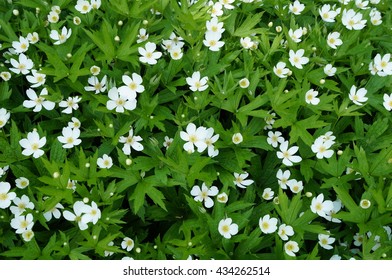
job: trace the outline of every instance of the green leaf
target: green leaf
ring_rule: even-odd
[[[253,34],[260,34],[266,30],[262,28],[258,28],[254,29],[255,26],[260,23],[260,19],[261,19],[263,13],[259,13],[251,16],[246,17],[245,21],[234,31],[233,36],[241,37],[245,37],[250,35]]]
[[[58,54],[54,49],[43,43],[38,42],[40,43],[35,44],[35,46],[45,53],[49,62],[52,66],[54,69],[54,71],[51,71],[51,68],[44,67],[40,72],[41,73],[49,75],[55,76],[54,82],[57,82],[62,79],[68,76],[69,74],[69,70],[67,66],[63,63]]]

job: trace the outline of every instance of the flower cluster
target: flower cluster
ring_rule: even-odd
[[[201,126],[197,128],[195,124],[189,123],[186,128],[186,131],[181,131],[180,136],[182,140],[187,141],[183,146],[184,150],[190,153],[195,152],[195,147],[199,153],[203,152],[207,149],[209,157],[214,157],[219,154],[219,150],[215,148],[214,144],[219,138],[219,134],[214,135],[214,128],[208,128]]]
[[[391,7],[379,0],[292,1],[226,0],[138,1],[137,5],[131,1],[76,0],[34,7],[27,1],[4,1],[0,9],[0,132],[0,220],[4,229],[0,233],[0,249],[4,256],[36,257],[29,246],[38,244],[45,257],[59,259],[92,258],[137,259],[286,258],[307,259],[380,258],[390,249],[391,229],[387,228],[390,198],[379,194],[390,194],[392,154],[390,148],[392,99],[391,86],[392,64],[389,40]]]

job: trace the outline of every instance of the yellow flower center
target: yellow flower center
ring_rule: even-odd
[[[38,143],[34,143],[31,145],[31,149],[34,151],[36,151],[40,148],[39,147]]]
[[[261,226],[264,230],[267,230],[269,227],[269,223],[267,222],[263,222]]]
[[[24,220],[20,222],[20,228],[26,228],[28,226],[28,222],[25,220]]]
[[[133,90],[136,90],[137,86],[138,85],[134,82],[132,82],[129,84],[129,88]]]
[[[223,225],[221,228],[222,231],[226,233],[230,231],[230,227],[227,225]]]

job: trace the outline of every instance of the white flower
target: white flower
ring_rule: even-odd
[[[284,173],[280,168],[275,176],[277,177],[279,186],[283,189],[287,189],[288,185],[288,182],[291,174],[289,170],[284,171]]]
[[[332,248],[334,247],[330,245],[333,244],[336,238],[330,237],[330,235],[324,234],[319,234],[318,236],[319,242],[318,242],[321,247],[328,250],[334,249]]]
[[[335,18],[338,14],[336,11],[332,10],[331,11],[331,6],[328,4],[324,4],[321,8],[320,10],[319,8],[319,13],[323,21],[328,22],[335,22]]]
[[[26,78],[32,85],[29,87],[34,88],[44,85],[46,81],[46,75],[44,74],[38,73],[37,70],[33,69],[31,72],[32,75],[27,75]]]
[[[86,205],[81,201],[76,201],[73,206],[74,213],[70,212],[71,211],[66,210],[63,212],[63,216],[66,220],[71,221],[75,221],[77,222],[80,229],[81,230],[86,230],[88,227],[87,223],[83,223],[82,220],[82,215],[84,214],[84,210]]]
[[[20,73],[24,75],[28,74],[30,71],[34,66],[34,64],[32,60],[28,58],[25,54],[21,53],[22,54],[19,54],[18,60],[16,60],[13,58],[10,59],[10,61],[11,65],[15,68],[10,68],[9,70],[17,74],[21,74]]]
[[[279,236],[282,240],[287,241],[289,238],[289,236],[293,236],[294,235],[294,231],[291,225],[282,224],[279,226],[278,233]]]
[[[7,110],[3,108],[0,108],[0,128],[4,127],[8,121],[10,117],[10,112],[7,112]]]
[[[246,37],[244,38],[240,38],[240,42],[241,46],[245,49],[249,49],[253,48],[254,44],[255,44],[251,39],[250,37]]]
[[[324,134],[325,135],[320,136],[324,141],[328,141],[330,140],[334,143],[331,143],[331,145],[335,143],[334,141],[336,138],[333,134],[333,132],[331,131],[329,131]]]
[[[322,193],[315,197],[313,198],[311,204],[310,208],[313,213],[317,214],[322,217],[325,217],[327,212],[328,214],[333,208],[333,202],[329,200],[325,200],[324,202],[324,196]]]
[[[112,167],[113,163],[113,161],[111,157],[106,154],[103,154],[103,156],[97,159],[97,164],[99,168],[103,168],[108,169]]]
[[[8,208],[11,204],[11,201],[16,197],[16,193],[8,191],[11,189],[11,185],[7,182],[0,182],[0,209],[4,209]]]
[[[246,78],[244,78],[239,81],[239,86],[242,88],[248,88],[250,84],[249,80]]]
[[[281,136],[283,134],[279,131],[273,132],[274,131],[269,131],[268,134],[267,143],[271,145],[272,147],[276,148],[278,145],[278,143],[282,143],[286,140]]]
[[[77,128],[64,127],[62,130],[62,136],[58,136],[57,138],[59,142],[63,143],[62,147],[65,148],[72,148],[75,146],[79,145],[82,141],[79,139],[78,139],[80,136],[80,130]]]
[[[163,146],[167,149],[169,148],[172,143],[174,139],[169,137],[170,136],[165,136],[164,139]]]
[[[180,136],[182,140],[186,141],[186,142],[183,146],[184,150],[190,153],[194,153],[194,147],[196,147],[198,152],[203,152],[208,146],[205,141],[206,136],[207,132],[206,128],[202,126],[197,128],[195,124],[191,123],[189,123],[186,128],[186,132],[182,131],[180,132]]]
[[[222,46],[226,43],[222,41],[220,41],[221,37],[221,34],[216,32],[207,31],[205,34],[205,40],[203,40],[203,44],[207,47],[212,51],[219,51]]]
[[[325,141],[323,138],[324,137],[318,137],[312,145],[311,148],[314,153],[316,153],[316,157],[319,159],[325,158],[329,158],[333,155],[334,151],[329,149],[334,143],[334,141],[330,140]]]
[[[363,242],[364,238],[364,235],[361,235],[357,232],[353,237],[354,241],[354,245],[357,246],[361,246]]]
[[[311,89],[307,91],[305,95],[305,100],[307,104],[318,105],[320,101],[321,100],[317,97],[318,93],[319,92],[312,89]]]
[[[287,67],[286,69],[286,63],[282,62],[278,62],[276,66],[274,66],[273,70],[275,74],[276,75],[280,78],[286,78],[290,71]]]
[[[126,256],[125,256],[120,260],[134,260],[134,258]]]
[[[71,122],[68,122],[68,127],[73,128],[80,128],[81,126],[81,122],[76,117],[72,117],[71,120]]]
[[[61,217],[61,213],[59,209],[64,209],[63,205],[59,203],[57,203],[53,208],[43,214],[45,220],[49,222],[52,218],[53,216],[55,219],[59,219]]]
[[[6,166],[0,167],[0,179],[4,174],[5,176],[5,172],[9,169],[9,167],[7,164]]]
[[[359,88],[358,91],[355,85],[353,85],[350,90],[349,97],[349,99],[355,103],[355,104],[360,106],[364,105],[362,103],[366,102],[368,99],[368,98],[364,96],[366,95],[367,91],[365,88]]]
[[[206,132],[204,140],[207,145],[208,156],[210,157],[214,157],[218,155],[219,154],[219,150],[215,148],[213,144],[219,139],[219,134],[213,135],[214,134],[214,130],[213,128],[209,128],[205,130],[207,131]]]
[[[194,196],[194,200],[197,201],[203,202],[204,200],[204,205],[206,208],[210,208],[214,205],[214,201],[209,197],[211,196],[215,196],[217,195],[219,191],[217,187],[215,186],[207,187],[205,183],[203,183],[201,188],[197,185],[193,186],[190,193]]]
[[[88,82],[90,86],[86,86],[83,88],[87,91],[95,91],[95,94],[106,91],[106,87],[107,77],[106,74],[102,79],[100,83],[99,79],[95,76],[92,76],[88,78]]]
[[[349,9],[348,11],[345,9],[344,8],[342,15],[342,23],[347,29],[352,30],[360,30],[364,28],[366,24],[366,20],[362,20],[362,15],[360,12],[356,13],[353,9]]]
[[[277,218],[270,218],[270,215],[268,214],[263,217],[259,219],[259,226],[262,232],[266,234],[269,234],[275,232],[277,229],[277,222],[278,222]]]
[[[92,8],[89,2],[84,0],[78,0],[76,6],[75,4],[75,9],[81,13],[82,14],[86,14],[91,11]]]
[[[338,32],[331,32],[333,33],[329,33],[327,37],[327,42],[328,46],[334,49],[336,49],[338,45],[339,46],[343,44],[343,42],[340,38],[340,33]]]
[[[341,223],[341,220],[338,219],[333,217],[333,215],[337,213],[337,212],[341,210],[342,206],[342,202],[338,199],[335,201],[333,201],[333,209],[331,211],[327,212],[326,211],[326,216],[324,218],[329,221],[331,221],[335,223]]]
[[[263,130],[272,129],[272,125],[274,124],[275,120],[274,118],[276,117],[276,113],[272,112],[269,116],[265,117],[264,120],[265,121],[267,125],[263,128],[265,129]]]
[[[22,233],[22,237],[25,242],[27,242],[31,241],[34,236],[34,232],[30,229],[27,230]]]
[[[67,100],[64,100],[59,103],[59,106],[63,108],[65,108],[62,112],[67,114],[71,114],[73,110],[77,110],[79,107],[78,102],[80,102],[82,98],[77,96],[73,97],[68,97]]]
[[[324,68],[324,70],[323,68],[325,74],[328,76],[334,76],[336,72],[337,69],[336,68],[331,65],[333,64],[327,64]]]
[[[29,47],[29,41],[28,39],[21,36],[19,37],[19,41],[13,41],[12,44],[13,49],[14,47],[15,52],[19,54],[27,51]]]
[[[299,147],[298,146],[294,146],[290,148],[288,148],[289,141],[284,141],[279,147],[280,151],[277,152],[277,156],[279,159],[283,159],[282,163],[287,166],[291,166],[294,164],[292,163],[297,163],[301,161],[303,159],[299,156],[297,156],[294,154],[298,151]]]
[[[368,9],[367,5],[369,4],[369,1],[357,0],[355,0],[355,5],[360,9]]]
[[[385,54],[382,58],[380,54],[377,54],[374,58],[374,66],[376,69],[378,75],[381,76],[392,75],[392,62],[390,61],[391,55],[392,54]]]
[[[28,39],[29,43],[34,44],[38,42],[39,40],[39,36],[37,32],[32,32],[34,33],[28,33],[27,37],[26,38]]]
[[[137,35],[138,39],[137,38],[136,42],[139,43],[143,42],[147,40],[149,36],[149,34],[147,34],[147,30],[145,28],[141,28],[140,30],[139,28],[139,34]]]
[[[292,192],[294,193],[298,193],[302,191],[303,189],[303,182],[301,181],[297,181],[296,179],[292,179],[288,181],[287,184]]]
[[[376,26],[380,25],[382,22],[382,17],[380,12],[375,8],[373,8],[370,13],[370,20],[373,25]]]
[[[303,69],[303,65],[307,64],[309,62],[309,58],[303,56],[304,54],[304,49],[299,49],[299,50],[295,52],[292,50],[289,51],[289,60],[292,66],[294,66],[299,69]]]
[[[336,254],[335,254],[331,256],[330,260],[341,260],[341,256],[340,256]]]
[[[219,22],[217,17],[213,17],[210,21],[206,21],[206,28],[208,31],[215,32],[221,34],[226,30],[223,27],[223,22]]]
[[[229,239],[230,239],[232,235],[236,235],[238,232],[238,225],[234,223],[233,223],[231,218],[225,218],[227,219],[223,219],[219,222],[218,229],[219,232],[224,238]]]
[[[232,9],[236,8],[232,5],[230,4],[233,4],[235,0],[219,0],[219,4],[220,2],[223,6],[225,8],[229,10]]]
[[[140,61],[148,64],[153,65],[157,63],[157,59],[159,59],[162,55],[162,53],[158,51],[156,51],[156,44],[151,42],[147,42],[145,46],[145,48],[140,47],[139,46],[138,51],[141,56],[139,58]]]
[[[224,192],[220,194],[218,194],[217,199],[218,202],[222,203],[226,203],[228,200],[228,195]]]
[[[212,17],[218,17],[222,15],[223,15],[223,5],[219,2],[215,2],[214,4],[211,0],[209,3],[210,3],[211,8],[210,12]]]
[[[99,75],[101,70],[102,69],[98,66],[94,65],[90,67],[90,73],[95,76]]]
[[[241,188],[245,188],[250,185],[254,183],[254,181],[250,179],[244,180],[250,175],[246,172],[241,174],[237,173],[234,172],[234,174],[235,180],[233,181],[236,186]]]
[[[68,179],[67,185],[66,188],[71,190],[74,191],[76,190],[76,182],[77,182],[76,180],[72,180]]]
[[[57,23],[59,20],[59,13],[58,13],[55,11],[50,11],[47,17],[48,21],[51,23]]]
[[[371,206],[371,202],[367,199],[362,199],[360,202],[360,207],[363,209],[367,209]]]
[[[110,256],[114,254],[114,252],[112,251],[105,250],[104,252],[104,256],[106,257]],[[106,245],[108,246],[112,246],[115,244],[113,243],[115,242],[111,241]]]
[[[126,249],[128,252],[132,250],[134,247],[134,242],[131,238],[127,237],[125,237],[122,242],[121,245],[122,249]]]
[[[119,88],[114,87],[110,89],[108,93],[108,97],[111,99],[107,101],[106,106],[108,110],[113,110],[114,108],[117,112],[122,113],[126,110],[133,110],[136,108],[137,102],[136,97],[136,93],[131,91],[128,87],[124,86]]]
[[[269,200],[273,199],[274,195],[274,190],[273,192],[271,188],[265,188],[263,191],[262,195],[263,199],[268,200]]]
[[[23,194],[21,198],[17,197],[16,196],[13,200],[13,203],[17,206],[12,206],[10,207],[10,211],[16,216],[18,216],[23,213],[26,209],[34,209],[34,205],[30,200],[28,196],[24,195]]]
[[[91,5],[93,9],[99,9],[101,5],[101,0],[91,0]]]
[[[293,3],[290,3],[289,5],[289,9],[291,13],[293,13],[295,15],[300,15],[303,10],[305,9],[305,5],[301,3],[297,0]]]
[[[174,60],[178,60],[182,58],[183,57],[183,53],[181,48],[176,46],[172,48],[169,51],[169,53],[172,59]]]
[[[31,230],[34,224],[32,213],[31,215],[30,213],[25,216],[14,216],[16,217],[12,219],[10,224],[12,228],[14,228],[15,229],[17,234],[21,234],[25,232],[26,231]]]
[[[137,151],[142,151],[144,148],[142,144],[138,142],[143,141],[142,137],[138,136],[134,136],[133,128],[131,128],[127,137],[122,136],[119,138],[119,142],[122,143],[124,143],[123,151],[125,155],[130,155],[131,153],[131,148]]]
[[[22,152],[23,155],[28,156],[33,155],[34,158],[38,158],[42,156],[44,153],[44,151],[40,149],[46,144],[46,137],[41,138],[36,130],[32,130],[34,131],[28,133],[26,138],[20,140],[19,143],[24,150]]]
[[[392,92],[390,95],[386,94],[383,95],[383,101],[384,99],[383,105],[387,111],[391,111],[392,109]]]
[[[15,182],[16,187],[20,189],[24,189],[29,186],[29,180],[27,178],[23,177],[20,177],[16,179]]]
[[[241,144],[239,143],[243,142],[243,137],[241,133],[235,133],[232,137],[232,142],[236,145]]]
[[[289,241],[284,244],[285,253],[290,256],[295,257],[295,253],[299,251],[298,243],[295,241]]]
[[[144,92],[145,89],[143,85],[142,84],[143,80],[141,76],[136,73],[132,73],[132,78],[126,75],[123,75],[122,78],[123,83],[129,88],[132,93],[140,93]]]
[[[86,224],[90,222],[91,222],[94,224],[96,224],[101,217],[101,212],[97,205],[93,200],[90,207],[90,205],[84,205],[82,210],[84,214],[82,215],[81,220],[82,223]]]
[[[186,80],[187,84],[190,86],[190,90],[194,92],[199,91],[203,91],[207,89],[208,87],[208,83],[207,85],[208,79],[208,77],[204,76],[206,77],[201,78],[200,73],[201,72],[197,71],[192,74],[192,77],[187,77]]]
[[[65,43],[70,37],[72,33],[72,29],[69,29],[69,30],[64,26],[61,31],[61,35],[57,30],[52,30],[50,34],[50,38],[54,40],[55,40],[54,45],[57,45]]]
[[[0,77],[5,81],[9,81],[11,78],[11,73],[7,71],[4,71],[0,73]]]
[[[297,43],[301,42],[301,38],[303,34],[303,29],[301,28],[299,28],[295,30],[291,29],[290,28],[288,34],[291,39],[296,43]]]
[[[36,93],[33,89],[30,88],[26,90],[26,94],[30,99],[31,100],[26,100],[23,102],[23,106],[27,108],[34,108],[33,111],[36,112],[40,112],[42,109],[42,107],[49,111],[54,109],[55,105],[55,102],[50,101],[46,100],[44,96],[48,96],[48,92],[46,88],[42,89],[41,94],[40,92],[39,98]]]

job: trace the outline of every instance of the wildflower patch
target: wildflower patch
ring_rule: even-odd
[[[392,184],[392,83],[391,4],[385,0],[278,1],[244,0],[152,0],[148,1],[54,0],[7,0],[0,4],[0,259],[205,259],[390,259],[392,252],[391,238]]]

